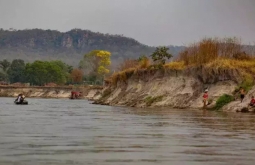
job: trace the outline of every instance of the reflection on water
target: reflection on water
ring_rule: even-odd
[[[30,105],[13,105],[13,99],[7,98],[0,98],[0,164],[8,165],[12,164],[19,165],[78,164],[119,165],[130,165],[171,164],[180,165],[191,164],[200,165],[229,164],[233,165],[242,164],[249,164],[253,165],[255,160],[255,141],[254,124],[255,116],[251,114],[230,114],[197,110],[179,110],[166,108],[148,109],[139,109],[93,105],[86,101],[82,100],[35,99],[29,99]]]

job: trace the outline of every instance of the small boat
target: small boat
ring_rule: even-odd
[[[72,90],[71,95],[69,99],[82,99],[83,97],[82,96],[82,92],[73,91]]]
[[[83,99],[83,97],[81,96],[72,96],[68,98],[71,99],[76,99],[74,100],[79,99]]]
[[[24,100],[23,102],[19,102],[15,100],[14,103],[18,105],[28,105],[28,101]]]

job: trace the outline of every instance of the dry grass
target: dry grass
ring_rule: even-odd
[[[149,68],[151,64],[149,59],[146,57],[144,58],[142,58],[139,62],[139,68],[146,69],[148,69]]]
[[[243,60],[229,59],[223,58],[219,58],[214,60],[210,62],[209,61],[206,65],[205,63],[205,67],[213,68],[217,68],[232,69],[242,69],[247,71],[251,71],[251,72],[255,71],[255,60],[254,58],[249,60]]]
[[[114,85],[117,85],[117,82],[120,81],[126,82],[129,77],[130,77],[136,72],[137,68],[128,68],[128,69],[118,72],[113,73],[107,80],[107,82],[108,82]]]
[[[119,81],[126,82],[128,78],[130,78],[133,74],[137,73],[138,70],[143,69],[148,69],[150,66],[150,60],[146,57],[144,57],[139,60],[126,60],[121,64],[120,65],[118,70],[120,71],[114,73],[109,77],[106,80],[105,78],[105,82],[109,83],[113,85],[117,85],[118,80]]]
[[[184,61],[185,65],[202,65],[209,62],[213,61],[219,58],[233,59],[244,60],[249,60],[253,57],[251,56],[252,52],[248,50],[245,50],[240,41],[236,38],[230,38],[222,39],[214,38],[216,39],[207,38],[197,43],[195,43],[186,48],[184,51],[179,54],[178,60],[183,61]],[[249,52],[244,52],[247,51]]]
[[[247,86],[247,89],[254,84],[253,75],[255,75],[255,59],[253,55],[255,51],[252,50],[250,51],[244,48],[239,40],[235,38],[229,38],[223,39],[213,38],[215,39],[206,38],[199,42],[191,45],[185,50],[179,54],[175,61],[168,63],[164,65],[163,69],[178,70],[183,70],[190,67],[204,66],[208,72],[208,74],[213,73],[220,73],[225,70],[230,69],[238,69],[243,76],[243,83],[239,85]],[[128,78],[135,74],[138,74],[147,70],[157,70],[161,68],[155,68],[155,66],[151,65],[150,61],[147,57],[143,57],[138,60],[127,60],[122,64],[120,71],[110,76],[109,81],[112,84],[116,85],[118,81],[126,82]]]
[[[239,87],[243,87],[246,91],[249,91],[252,87],[254,84],[255,66],[255,59],[253,58],[249,60],[243,60],[229,59],[225,59],[219,58],[205,65],[206,68],[210,68],[215,70],[224,69],[238,69],[240,72],[242,76],[242,83],[237,87],[236,91],[238,91]]]
[[[131,71],[128,69],[132,69],[136,68],[137,69],[142,68],[140,69],[145,69],[149,68],[149,67],[151,64],[149,58],[145,57],[140,58],[142,59],[137,60],[131,59],[127,59],[125,60],[119,65],[118,70],[119,72],[124,71]]]
[[[181,70],[182,70],[186,68],[184,61],[177,61],[175,62],[171,62],[164,65],[165,69]]]

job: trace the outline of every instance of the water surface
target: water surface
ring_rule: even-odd
[[[251,114],[229,114],[196,110],[179,110],[166,108],[162,109],[140,109],[94,105],[84,100],[52,99],[28,99],[30,105],[13,105],[13,98],[0,98],[0,165],[69,165],[73,164],[82,165],[86,164],[97,165],[167,165],[171,164],[178,165],[205,165],[219,165],[223,164],[236,165],[254,165],[255,159],[255,116]]]

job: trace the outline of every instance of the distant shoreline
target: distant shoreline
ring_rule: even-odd
[[[99,86],[84,86],[80,87],[68,86],[57,86],[53,87],[45,86],[21,86],[1,85],[0,88],[0,97],[17,97],[19,93],[23,93],[26,97],[27,98],[56,98],[58,99],[69,98],[71,94],[71,91],[78,91],[82,92],[83,96],[84,96],[83,99],[90,99],[94,97],[96,95],[100,93],[103,87]]]

